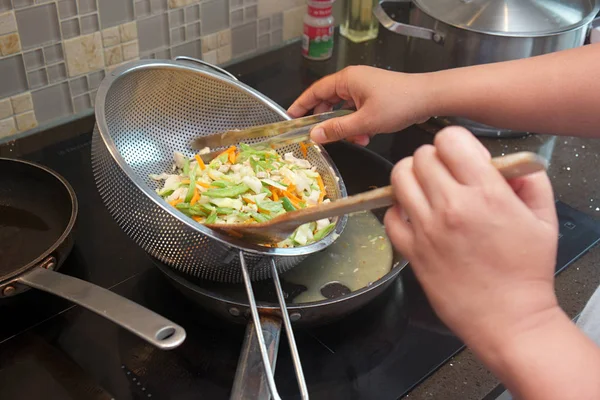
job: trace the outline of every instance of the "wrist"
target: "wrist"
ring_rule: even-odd
[[[469,108],[468,104],[463,104],[468,97],[461,96],[468,82],[458,74],[459,70],[443,70],[422,74],[425,97],[426,111],[430,117],[439,116],[463,116],[469,111],[462,108]],[[457,80],[461,81],[457,85]]]
[[[502,375],[497,371],[509,371],[514,364],[518,363],[517,359],[527,353],[526,349],[531,348],[543,338],[548,336],[548,332],[555,332],[563,327],[572,323],[558,304],[553,292],[551,298],[538,298],[536,302],[525,305],[516,313],[507,312],[503,315],[491,316],[488,320],[480,324],[477,330],[471,335],[466,338],[465,342],[491,370]]]

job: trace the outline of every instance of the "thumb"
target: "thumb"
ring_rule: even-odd
[[[539,219],[552,224],[556,224],[557,219],[554,199],[552,187],[548,175],[544,172],[539,172],[527,176],[511,179],[509,183],[516,194],[523,202]]]
[[[374,133],[365,122],[366,119],[362,110],[360,110],[348,115],[328,120],[318,125],[311,130],[311,139],[318,143],[326,143],[341,140],[349,137]]]

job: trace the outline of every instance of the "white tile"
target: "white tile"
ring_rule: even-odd
[[[2,120],[0,120],[0,138],[1,138],[13,135],[17,133],[17,130],[14,118],[10,117]]]
[[[195,1],[193,0],[168,0],[168,4],[169,8],[177,8],[185,6],[193,3]],[[225,1],[227,0],[222,0]]]
[[[228,30],[224,30],[217,33],[218,37],[218,47],[222,47],[231,43],[231,29],[226,29]]]
[[[11,98],[12,107],[14,114],[20,114],[33,109],[33,105],[31,95],[29,92],[23,94],[15,96]]]
[[[5,98],[7,99],[0,100],[0,119],[4,119],[13,115],[11,101],[9,98]]]
[[[132,60],[138,57],[139,57],[139,50],[138,41],[136,40],[137,41],[132,41],[124,44],[122,45],[123,59],[126,60]]]
[[[202,59],[207,62],[216,65],[218,62],[217,55],[217,51],[215,50],[207,52],[203,52],[203,55]]]
[[[2,35],[17,31],[17,27],[14,12],[10,11],[6,12],[0,14],[0,35]]]
[[[102,41],[100,31],[92,34],[74,38],[64,41],[65,52],[69,76],[72,77],[96,70],[104,68],[104,60],[102,48]]]
[[[217,39],[218,35],[216,34],[211,34],[213,35],[206,36],[202,38],[202,52],[205,53],[217,49],[218,45]]]
[[[19,131],[26,131],[30,129],[35,128],[38,124],[36,117],[33,111],[28,111],[28,112],[21,114],[15,116],[17,127]]]
[[[217,60],[218,64],[226,63],[227,62],[231,60],[231,55],[232,51],[231,49],[231,45],[226,45],[228,46],[220,47],[217,51]]]
[[[306,9],[304,6],[289,10],[283,12],[283,37],[284,41],[290,40],[301,36],[303,31],[303,20]]]
[[[18,32],[5,35],[0,36],[0,53],[4,56],[15,54],[21,51],[21,44]]]
[[[107,66],[120,64],[123,60],[123,56],[122,49],[120,45],[119,45],[108,48],[107,47],[104,51],[104,57],[105,63]]]
[[[120,34],[119,27],[113,27],[102,30],[101,35],[102,33],[102,39],[103,45],[105,48],[109,47],[114,46],[120,43]]]
[[[134,40],[138,38],[137,23],[134,21],[119,26],[120,37],[122,43],[128,42]]]

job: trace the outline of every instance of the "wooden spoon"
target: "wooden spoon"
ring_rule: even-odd
[[[257,244],[273,244],[281,242],[290,236],[301,225],[321,219],[334,217],[361,211],[374,209],[392,205],[394,201],[392,186],[387,186],[356,195],[344,198],[331,202],[286,213],[265,222],[248,224],[205,224],[211,229]],[[492,158],[491,162],[506,179],[511,179],[547,169],[547,160],[532,152],[520,152],[505,156]]]

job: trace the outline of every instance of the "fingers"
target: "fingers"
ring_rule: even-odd
[[[419,148],[414,154],[414,170],[416,177],[429,201],[433,207],[442,207],[447,204],[448,196],[451,196],[456,190],[460,186],[454,177],[438,156],[436,148],[430,145],[426,145]]]
[[[429,219],[431,212],[431,207],[414,173],[413,166],[413,157],[407,157],[398,162],[392,171],[391,180],[395,198],[405,212],[408,218],[415,223],[421,223]]]
[[[554,197],[552,187],[549,178],[545,172],[539,172],[526,176],[510,180],[509,183],[517,195],[530,210],[540,219],[551,224],[555,225],[557,220]]]
[[[370,136],[368,135],[358,135],[351,137],[347,138],[347,140],[351,142],[360,146],[367,146],[370,142]]]
[[[373,133],[365,122],[368,118],[365,108],[350,114],[342,117],[330,119],[318,125],[311,130],[311,139],[318,143],[324,143],[336,141],[353,136],[362,135]]]
[[[333,104],[332,104],[328,102],[324,102],[322,103],[321,103],[314,108],[314,110],[313,114],[319,114],[332,111],[333,109]]]
[[[437,134],[434,140],[435,146],[438,152],[438,156],[458,182],[466,185],[481,186],[492,183],[502,178],[498,171],[494,168],[490,162],[491,157],[489,153],[485,148],[470,132],[463,128],[459,127],[450,127],[444,129]]]
[[[401,207],[397,205],[388,209],[384,218],[384,223],[387,234],[395,248],[407,258],[411,258],[412,250],[414,247],[414,233],[411,226],[403,216]]]
[[[311,86],[292,104],[288,110],[288,114],[295,118],[303,116],[309,111],[323,103],[334,104],[338,103],[342,100],[349,100],[351,97],[348,88],[347,75],[349,70],[345,69],[335,74],[327,76],[318,81]]]

